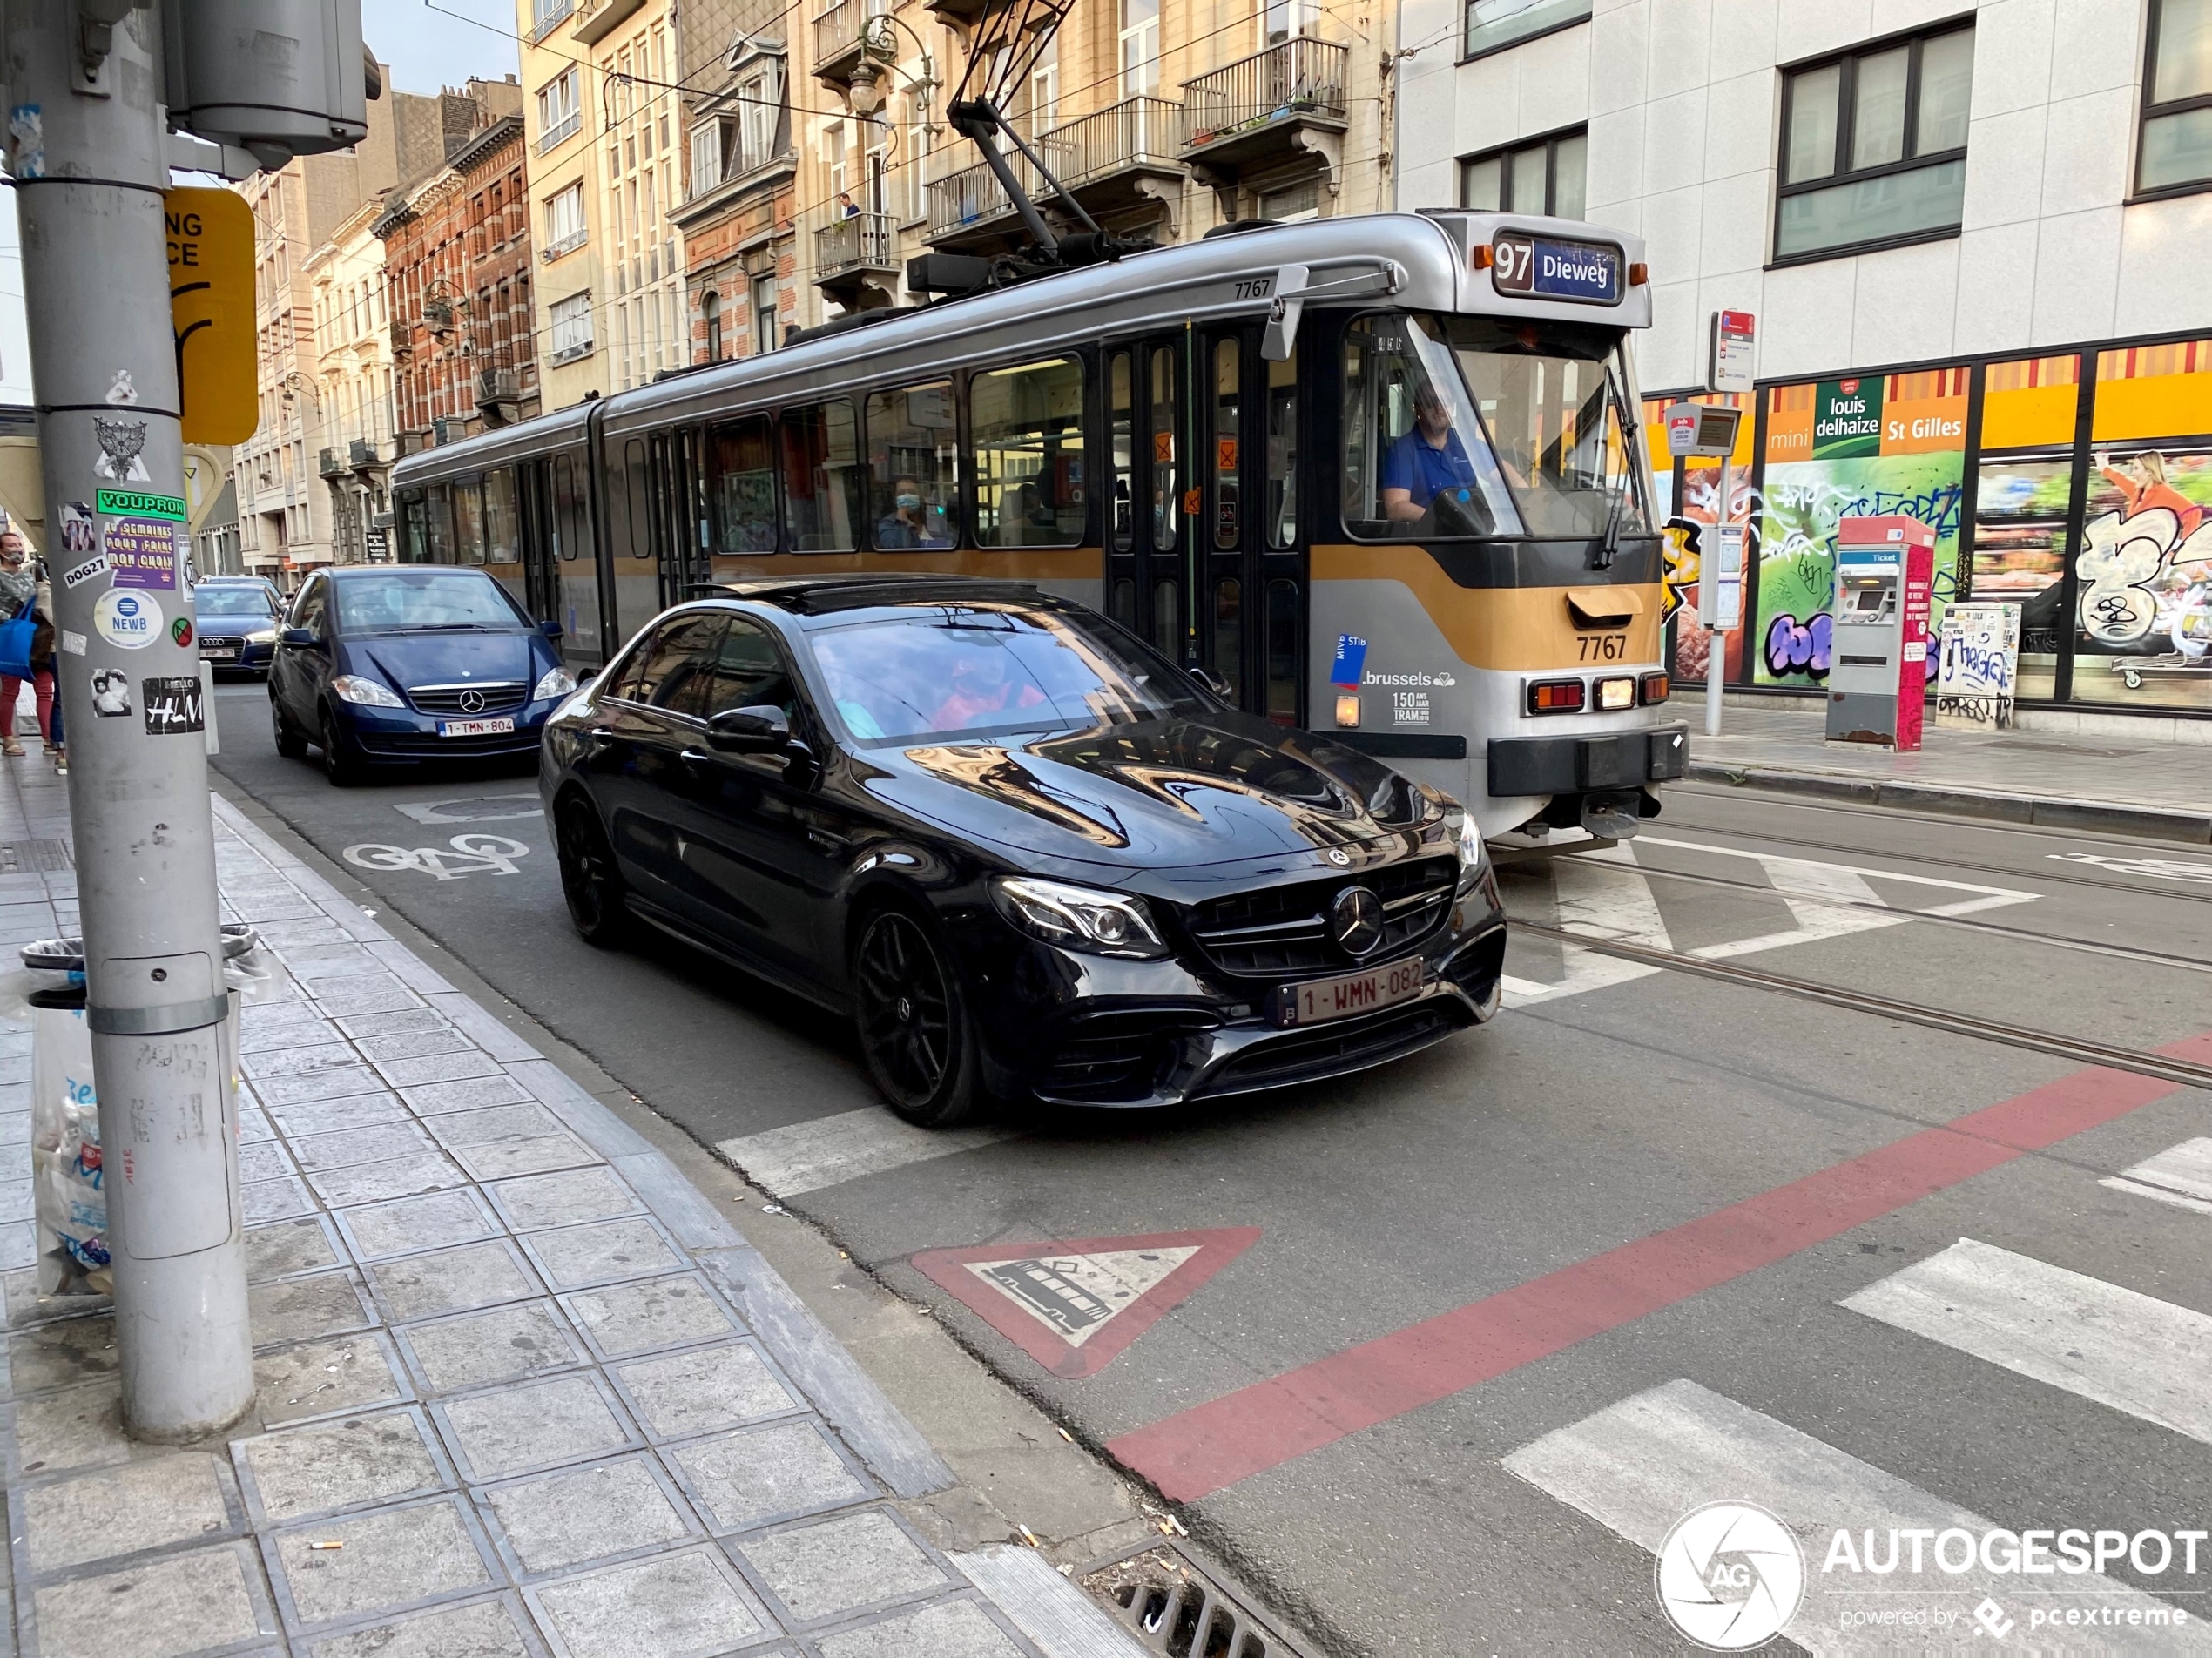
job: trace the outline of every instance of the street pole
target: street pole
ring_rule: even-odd
[[[1717,500],[1710,552],[1701,559],[1699,601],[1701,617],[1709,630],[1705,711],[1705,732],[1713,738],[1721,735],[1726,634],[1719,627],[1725,525],[1732,486],[1732,455],[1724,455],[1720,458]]]
[[[71,755],[69,780],[109,1223],[124,1424],[133,1438],[172,1442],[219,1432],[244,1418],[254,1399],[239,1189],[236,1106],[219,1040],[226,1011],[192,598],[183,587],[183,462],[162,192],[167,188],[158,10],[118,0],[9,0],[9,120],[48,525],[45,546],[58,625],[56,667]],[[105,558],[105,572],[67,579]]]

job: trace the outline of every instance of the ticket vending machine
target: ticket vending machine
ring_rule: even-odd
[[[1935,530],[1916,520],[1898,516],[1844,517],[1838,522],[1826,730],[1827,740],[1874,744],[1907,751],[1919,749],[1926,684]]]

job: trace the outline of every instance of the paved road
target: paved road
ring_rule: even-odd
[[[1845,1630],[1853,1617],[1926,1609],[1966,1645],[1977,1608],[2024,1641],[2033,1612],[2212,1615],[2212,1542],[2192,1575],[2117,1557],[2099,1575],[1821,1571],[1835,1529],[1983,1527],[2186,1532],[2212,1515],[2212,1095],[1945,1029],[1524,938],[1511,951],[1508,1011],[1491,1027],[1383,1072],[1171,1117],[1007,1121],[947,1139],[906,1133],[873,1105],[839,1029],[801,1003],[672,947],[609,957],[572,937],[528,775],[456,775],[338,791],[271,749],[258,687],[222,691],[223,772],[500,989],[941,1317],[1011,1380],[1177,1495],[1192,1527],[1335,1649],[1423,1655],[1679,1648],[1653,1596],[1653,1554],[1672,1521],[1705,1500],[1754,1498],[1808,1540],[1808,1592],[1785,1635],[1810,1650],[1861,1650],[1896,1638]],[[1644,841],[1506,873],[1514,913],[1543,926],[2212,1064],[2212,857],[2197,853],[1679,789]],[[2138,1623],[2101,1638],[2118,1650],[2165,1649],[2203,1635]]]

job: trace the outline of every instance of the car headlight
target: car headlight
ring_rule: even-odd
[[[1487,849],[1475,820],[1471,814],[1462,813],[1459,823],[1458,843],[1461,885],[1468,885],[1479,878],[1487,862]]]
[[[248,643],[255,644],[274,644],[276,635],[274,629],[263,629],[249,632],[246,637]]]
[[[1005,918],[1033,936],[1065,948],[1127,958],[1156,959],[1170,954],[1142,899],[1030,877],[999,877],[992,884],[994,898]]]
[[[537,683],[532,694],[532,700],[543,700],[567,695],[577,688],[577,682],[565,668],[556,666],[544,674]]]
[[[407,706],[402,698],[385,685],[365,677],[347,674],[334,677],[329,683],[333,691],[344,702],[359,705],[399,708]]]

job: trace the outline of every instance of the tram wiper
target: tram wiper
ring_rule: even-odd
[[[1600,547],[1593,551],[1588,566],[1591,570],[1609,570],[1615,563],[1627,495],[1627,488],[1623,488],[1614,495],[1608,522]]]

